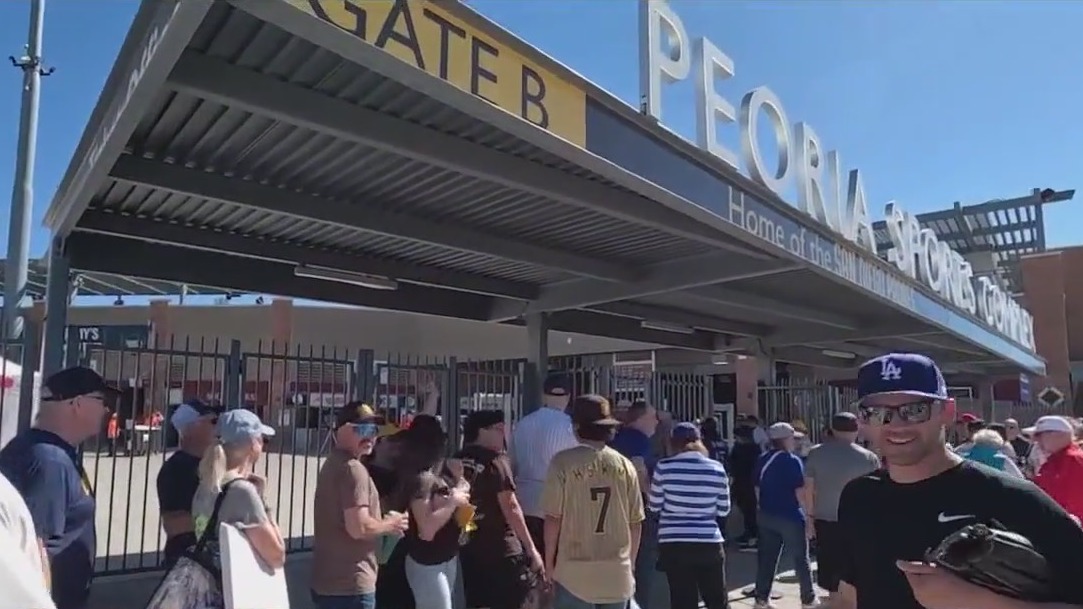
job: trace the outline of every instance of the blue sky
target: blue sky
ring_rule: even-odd
[[[768,84],[782,100],[791,122],[802,120],[814,126],[827,148],[840,150],[844,166],[861,168],[873,216],[880,219],[884,203],[892,199],[915,212],[1022,195],[1034,187],[1065,189],[1080,186],[1083,124],[1077,117],[1083,105],[1083,47],[1072,41],[1083,24],[1083,2],[881,1],[674,0],[691,37],[707,36],[736,62],[736,76],[719,89],[736,104],[745,90]],[[49,238],[40,221],[64,172],[137,7],[135,0],[48,0],[44,60],[58,69],[44,84],[35,190],[33,255],[42,255]],[[636,0],[470,0],[475,8],[630,104],[638,100]],[[0,243],[5,253],[20,99],[20,73],[9,66],[0,71],[0,153]],[[1083,193],[1078,201],[1056,204],[1046,214],[1049,245],[1079,243],[1078,228],[1083,228]],[[25,40],[29,0],[0,1],[0,56],[19,53]],[[693,86],[684,82],[666,91],[664,121],[670,128],[689,137],[693,136]],[[736,147],[735,134],[722,133],[723,140]]]

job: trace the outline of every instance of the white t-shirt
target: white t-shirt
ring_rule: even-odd
[[[4,533],[5,543],[0,544],[4,548],[14,547],[18,558],[25,557],[25,562],[36,575],[36,579],[41,582],[44,590],[44,579],[41,553],[34,525],[27,505],[17,490],[6,477],[0,474],[0,533]],[[9,566],[5,561],[4,566]]]
[[[0,587],[3,591],[3,605],[9,607],[17,607],[21,609],[56,609],[45,584],[40,568],[35,566],[20,553],[10,553],[0,552]],[[0,547],[10,547],[16,544],[16,540],[6,528],[0,528]]]
[[[765,451],[768,449],[770,442],[769,436],[764,428],[758,426],[753,429],[753,440],[761,449],[761,451]]]

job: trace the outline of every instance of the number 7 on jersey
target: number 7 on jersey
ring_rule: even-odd
[[[604,534],[606,529],[607,519],[612,493],[612,488],[608,486],[590,487],[590,498],[592,502],[599,502],[601,503],[595,528],[595,534]]]

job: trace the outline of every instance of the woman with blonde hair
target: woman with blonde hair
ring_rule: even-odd
[[[659,516],[658,533],[659,553],[658,568],[665,572],[669,585],[671,609],[696,609],[702,599],[707,609],[724,609],[727,605],[724,548],[724,521],[730,511],[729,480],[723,465],[709,457],[699,428],[691,423],[683,422],[674,426],[668,438],[673,456],[663,459],[656,465],[650,487],[648,509]]]
[[[997,430],[986,428],[978,431],[972,436],[969,447],[962,448],[957,452],[966,459],[980,463],[1019,478],[1024,478],[1023,474],[1012,457],[1005,452],[1006,440]]]
[[[216,427],[218,438],[206,451],[199,465],[200,485],[193,499],[192,511],[196,537],[201,537],[206,530],[213,551],[217,551],[217,525],[224,522],[233,525],[245,535],[256,555],[270,568],[281,568],[285,561],[285,541],[263,497],[266,483],[264,478],[254,473],[254,465],[262,454],[264,438],[274,436],[274,430],[262,423],[258,416],[248,410],[236,409],[220,414]],[[217,522],[212,522],[217,503]]]

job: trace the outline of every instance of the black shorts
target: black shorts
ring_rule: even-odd
[[[535,589],[539,582],[536,574],[532,573],[527,559],[522,555],[493,560],[493,556],[474,556],[468,552],[460,553],[460,565],[463,575],[463,582],[467,609],[485,608],[490,609],[519,609],[523,607],[531,591]]]
[[[525,523],[531,538],[535,546],[539,553],[544,559],[545,555],[544,540],[544,526],[545,518],[530,516],[525,516]]]
[[[817,519],[814,523],[816,536],[817,558],[817,582],[821,588],[830,592],[837,592],[841,576],[841,571],[845,557],[845,548],[838,522],[821,520]]]

